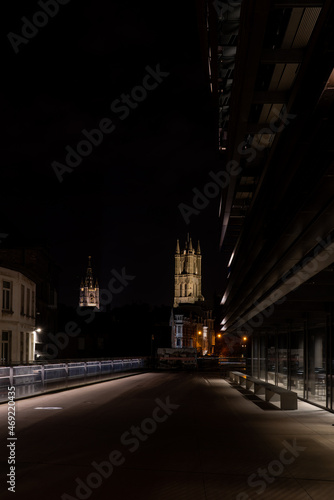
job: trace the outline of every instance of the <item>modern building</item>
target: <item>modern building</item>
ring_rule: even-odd
[[[237,2],[207,2],[199,1],[205,21],[202,32],[203,46],[210,69],[208,76],[219,114],[217,147],[221,150],[222,165],[229,179],[222,191],[220,208],[221,230],[220,246],[226,269],[223,285],[225,290],[222,302],[222,329],[231,346],[246,335],[250,355],[249,372],[259,378],[298,392],[300,397],[334,411],[334,197],[334,155],[333,148],[334,126],[334,5],[331,0],[316,1],[248,0]]]
[[[204,355],[213,353],[215,342],[214,320],[212,317],[212,308],[204,299],[202,292],[201,256],[200,244],[198,241],[196,253],[193,247],[192,240],[188,234],[183,251],[180,250],[179,239],[177,242],[175,256],[174,291],[174,301],[170,319],[172,348],[196,348],[198,353]]]
[[[23,364],[33,362],[35,355],[36,299],[36,284],[20,272],[4,267],[0,267],[1,306],[0,321],[0,365],[5,366],[16,364]]]
[[[92,268],[91,261],[91,256],[88,256],[88,265],[85,278],[81,281],[80,290],[79,307],[92,307],[98,309],[100,308],[99,293],[99,287],[97,279],[94,281]]]

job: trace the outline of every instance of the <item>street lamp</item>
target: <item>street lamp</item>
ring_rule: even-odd
[[[36,328],[33,332],[34,337],[33,340],[34,345],[33,354],[34,359],[36,359],[36,360],[41,357],[40,356],[39,354],[36,354],[36,343],[38,343],[38,333],[42,332],[42,329],[40,328]]]
[[[245,356],[247,346],[246,343],[248,339],[245,335],[243,338],[244,339],[242,339],[244,343],[242,344],[242,348],[244,348],[244,352],[242,354],[242,358],[246,357]]]
[[[202,347],[198,337],[201,336],[202,332],[200,329],[198,332],[197,330],[196,341],[196,347],[198,351],[198,353],[201,353]]]

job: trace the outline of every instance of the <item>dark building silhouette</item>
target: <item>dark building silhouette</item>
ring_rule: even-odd
[[[36,286],[36,300],[33,306],[35,317],[35,359],[39,359],[43,352],[43,347],[48,341],[48,333],[55,333],[57,326],[57,289],[59,269],[51,257],[48,247],[44,242],[40,243],[32,241],[22,243],[18,241],[13,241],[10,237],[3,242],[0,248],[0,265],[21,273],[34,282]]]

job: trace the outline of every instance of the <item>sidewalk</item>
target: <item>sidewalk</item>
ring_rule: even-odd
[[[298,401],[298,410],[284,411],[264,402],[257,403],[258,399],[248,391],[238,388],[226,380],[218,381],[209,380],[210,384],[221,386],[222,395],[230,411],[236,417],[233,424],[229,419],[229,435],[235,437],[235,448],[226,459],[223,476],[220,481],[213,477],[206,482],[206,496],[208,500],[217,500],[217,486],[221,483],[222,498],[241,500],[259,499],[264,500],[288,499],[299,500],[328,500],[334,498],[334,426],[334,414],[302,401]],[[233,437],[226,436],[225,448],[232,446]],[[241,449],[244,455],[244,460],[241,455]]]
[[[55,500],[104,500],[116,498],[148,500],[332,500],[334,493],[334,415],[300,400],[298,410],[283,411],[274,406],[254,400],[254,396],[233,386],[218,373],[173,372],[148,373],[17,401],[17,422],[16,499]],[[1,405],[0,448],[1,454],[0,469],[3,479],[8,472],[6,406]],[[125,461],[108,475],[106,462],[117,449]],[[165,410],[156,412],[157,401],[163,402]],[[4,491],[1,500],[13,498],[12,493]]]

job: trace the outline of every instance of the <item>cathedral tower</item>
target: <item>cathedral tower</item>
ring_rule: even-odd
[[[191,240],[188,233],[183,252],[180,250],[179,239],[177,242],[175,256],[175,275],[174,280],[175,284],[174,289],[174,307],[185,304],[193,304],[196,302],[205,300],[201,292],[201,254],[200,245],[198,241],[196,253]]]
[[[91,255],[88,259],[88,265],[85,280],[81,280],[80,290],[80,294],[79,307],[95,307],[99,310],[99,287],[97,279],[94,284],[91,262]]]

